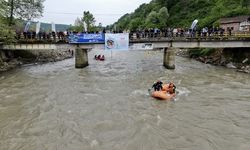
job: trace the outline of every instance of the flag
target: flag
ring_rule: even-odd
[[[52,24],[52,32],[56,32],[55,22],[54,24],[54,22],[50,23]]]
[[[40,27],[41,23],[39,22],[37,22],[36,27],[36,33],[37,35],[40,31]]]
[[[198,22],[198,21],[199,20],[195,19],[192,24],[191,27],[192,30],[195,28]]]
[[[87,30],[87,25],[84,21],[83,23],[84,31],[87,32],[88,28]]]
[[[28,21],[25,26],[24,31],[25,32],[27,32],[29,29],[31,23],[32,22]]]

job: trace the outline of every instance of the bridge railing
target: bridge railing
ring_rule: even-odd
[[[66,35],[62,32],[57,33],[53,32],[49,33],[42,32],[37,34],[34,32],[28,32],[26,33],[17,33],[15,37],[18,43],[61,43],[59,42],[64,43],[68,43],[68,36]]]
[[[223,34],[221,33],[205,34],[201,33],[189,34],[184,33],[182,34],[162,33],[157,34],[151,33],[146,34],[144,33],[139,33],[141,34],[135,33],[131,33],[129,34],[129,38],[131,42],[135,41],[142,41],[140,40],[147,41],[160,41],[165,40],[174,41],[183,40],[187,41],[198,40],[204,41],[219,40],[229,40],[227,41],[234,40],[241,40],[250,39],[250,32],[233,32],[235,33],[224,32]],[[17,43],[34,43],[32,44],[40,43],[38,44],[45,43],[69,43],[68,35],[63,35],[63,34],[59,36],[55,35],[48,33],[50,34],[39,35],[33,34],[29,35],[25,35],[21,34],[16,35]]]
[[[222,33],[204,34],[200,33],[190,34],[153,34],[145,34],[131,33],[130,35],[130,39],[131,41],[148,40],[152,41],[153,40],[177,40],[175,41],[182,40],[200,40],[204,41],[219,40],[241,40],[250,39],[250,32],[236,32],[234,33],[226,33],[220,34]]]

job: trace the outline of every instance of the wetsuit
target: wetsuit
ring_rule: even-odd
[[[163,82],[159,81],[155,83],[154,83],[152,87],[152,89],[153,87],[155,91],[159,91],[163,88],[162,87]]]

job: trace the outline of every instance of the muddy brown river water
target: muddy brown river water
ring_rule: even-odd
[[[250,150],[250,75],[221,67],[204,64],[186,58],[176,57],[176,70],[167,70],[162,66],[163,52],[127,51],[109,52],[105,51],[90,51],[89,56],[89,66],[83,69],[74,69],[74,59],[40,65],[25,66],[9,72],[0,74],[0,150]],[[147,89],[151,87],[153,82],[159,79],[165,82],[172,81],[176,84],[178,93],[175,99],[170,101],[158,101],[149,96]],[[98,53],[105,54],[106,60],[102,62],[91,59]]]

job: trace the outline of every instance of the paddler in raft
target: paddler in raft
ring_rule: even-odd
[[[151,96],[157,99],[162,100],[169,100],[175,96],[176,86],[175,87],[174,83],[171,82],[167,84],[163,84],[163,82],[158,80],[158,81],[153,84],[152,88],[154,88],[154,90],[155,91],[151,92]],[[150,89],[149,90],[150,92]]]

